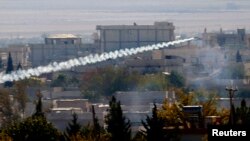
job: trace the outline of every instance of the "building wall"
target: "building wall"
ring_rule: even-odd
[[[231,47],[236,48],[249,47],[249,34],[247,34],[245,33],[245,29],[236,29],[238,30],[234,33],[227,33],[222,31],[222,29],[221,28],[220,32],[214,33],[207,33],[205,30],[204,33],[202,35],[202,40],[204,44],[202,45],[207,46],[209,46],[214,47],[220,45],[218,46],[225,47]]]
[[[156,22],[152,25],[136,25],[138,24],[130,25],[120,25],[98,26],[96,28],[100,34],[100,38],[99,43],[102,52],[106,52],[113,51],[119,49],[130,48],[148,45],[164,42],[166,42],[174,40],[174,28],[173,23],[165,22]],[[159,50],[160,51],[146,52],[132,57],[141,58],[138,60],[133,60],[126,58],[124,62],[127,67],[132,71],[140,71],[138,72],[148,71],[157,72],[165,70],[164,65],[165,65],[164,60],[162,55],[163,51]]]
[[[69,107],[80,108],[83,110],[81,111],[87,112],[91,111],[89,109],[89,104],[87,99],[62,99],[60,100],[56,100],[54,105],[55,107],[53,108],[60,108]]]
[[[81,44],[81,38],[76,36],[72,34],[51,34],[53,35],[48,35],[45,39],[45,44],[50,45],[63,45],[67,44],[66,45],[70,44],[73,45],[77,45]]]
[[[166,22],[155,22],[154,25],[119,25],[101,26],[97,26],[96,29],[99,30],[100,34],[100,44],[102,51],[112,51],[118,49],[124,48],[128,48],[140,46],[157,43],[161,42],[165,42],[174,40],[174,28],[175,28],[172,23]]]
[[[62,45],[58,44],[54,45],[48,44],[30,44],[30,50],[31,50],[29,59],[32,64],[33,67],[41,65],[46,65],[52,62],[57,61],[59,62],[78,57],[88,55],[86,54],[92,53],[95,49],[95,45],[84,44],[76,45],[72,44]]]
[[[0,56],[5,66],[6,66],[8,57],[8,54],[11,53],[13,64],[15,68],[20,62],[23,67],[28,67],[30,64],[28,60],[28,57],[30,53],[30,48],[28,46],[22,45],[10,45],[9,47],[5,48],[0,48],[0,55],[2,56]]]

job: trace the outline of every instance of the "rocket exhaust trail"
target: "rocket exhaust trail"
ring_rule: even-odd
[[[15,81],[22,80],[26,78],[30,78],[32,76],[38,76],[45,73],[55,72],[63,70],[67,70],[73,67],[89,65],[87,64],[93,64],[99,62],[105,61],[110,59],[114,59],[123,57],[140,53],[147,51],[150,51],[165,48],[170,46],[171,45],[179,44],[185,42],[190,41],[196,39],[194,38],[189,38],[187,39],[177,40],[169,42],[158,43],[158,44],[144,46],[135,48],[131,48],[129,49],[127,48],[105,53],[99,54],[91,54],[87,56],[68,60],[69,61],[59,62],[54,62],[49,64],[45,66],[40,66],[35,68],[31,68],[26,70],[20,70],[14,71],[9,74],[1,74],[0,77],[0,83],[3,83],[7,81]]]

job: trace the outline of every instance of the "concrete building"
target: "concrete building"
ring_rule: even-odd
[[[88,112],[90,111],[90,107],[89,104],[88,99],[56,99],[58,100],[54,100],[53,103],[53,108],[66,108],[64,107],[71,108],[79,108],[82,109],[80,110],[84,112]]]
[[[135,47],[152,44],[163,42],[171,41],[174,40],[174,31],[175,27],[174,27],[173,23],[165,22],[155,22],[154,25],[137,25],[135,22],[134,25],[100,25],[96,26],[96,28],[99,32],[100,36],[100,40],[99,42],[101,49],[101,51],[105,52],[125,48],[130,48]]]
[[[30,66],[30,63],[28,59],[30,52],[30,48],[28,46],[24,45],[10,45],[9,47],[5,48],[0,48],[0,56],[2,60],[2,62],[5,68],[6,66],[9,52],[10,53],[11,53],[13,64],[15,68],[16,68],[16,67],[20,62],[23,68],[24,66],[24,68]]]
[[[83,44],[81,40],[81,38],[71,34],[57,34],[53,35],[50,35],[45,38],[45,43],[41,44],[29,44],[31,52],[29,58],[31,63],[32,62],[33,67],[41,65],[46,65],[51,62],[57,61],[58,62],[63,61],[81,56],[84,56],[94,52],[97,50],[95,44]]]
[[[246,33],[245,29],[237,29],[237,31],[230,32],[226,32],[221,29],[220,30],[219,32],[212,33],[208,33],[206,29],[205,29],[202,35],[202,40],[204,44],[212,47],[218,46],[225,47],[239,48],[246,47],[250,47],[250,35]]]
[[[79,45],[83,42],[81,42],[81,38],[78,37],[72,34],[53,34],[55,35],[50,35],[45,38],[45,44],[48,45],[65,45],[69,44],[74,45]]]
[[[95,28],[99,31],[99,45],[102,52],[106,52],[113,51],[119,49],[130,48],[154,44],[158,43],[171,41],[175,39],[174,32],[175,27],[174,27],[173,23],[165,22],[156,22],[152,25],[138,25],[135,23],[132,25],[107,25],[103,26],[99,25]],[[164,71],[166,66],[171,65],[165,59],[162,54],[163,52],[164,51],[160,50],[149,52],[126,58],[118,63],[116,64],[127,67],[132,71],[138,71],[142,73],[152,73],[157,72]]]
[[[114,94],[118,101],[120,101],[123,106],[122,108],[124,111],[131,112],[143,112],[145,115],[145,112],[151,112],[151,111],[153,107],[153,102],[159,105],[161,105],[156,107],[160,107],[163,102],[167,99],[170,103],[172,103],[176,101],[176,97],[174,92],[162,91],[131,91],[129,92],[117,92]]]

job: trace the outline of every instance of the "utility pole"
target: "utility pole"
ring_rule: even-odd
[[[233,99],[235,92],[238,91],[237,87],[229,86],[231,87],[226,87],[226,89],[224,90],[228,91],[228,93],[230,101],[230,115],[229,120],[231,123],[229,124],[233,125],[234,123],[234,118],[235,118],[232,112],[233,108],[232,110],[233,103],[232,99]]]

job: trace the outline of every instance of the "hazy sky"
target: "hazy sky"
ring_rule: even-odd
[[[146,10],[151,7],[160,7],[153,10],[159,10],[164,8],[173,10],[174,9],[188,10],[205,9],[214,9],[219,10],[219,9],[223,10],[228,9],[245,9],[249,8],[250,4],[250,0],[0,0],[0,9],[16,10],[25,9],[39,10],[60,9],[86,9],[99,8],[100,10],[105,9],[113,9],[120,10],[118,9],[129,10],[129,9],[136,10],[142,10],[142,9]]]
[[[231,28],[244,27],[248,28],[250,21],[249,17],[250,15],[250,0],[0,0],[0,37],[6,35],[8,36],[17,34],[22,35],[26,33],[39,35],[38,34],[53,32],[53,33],[60,32],[65,32],[82,33],[87,31],[85,30],[94,31],[95,29],[95,25],[100,24],[129,24],[133,22],[137,22],[143,24],[152,24],[154,21],[165,20],[172,22],[176,25],[178,32],[182,32],[188,30],[200,31],[203,27],[216,28],[222,27]]]

